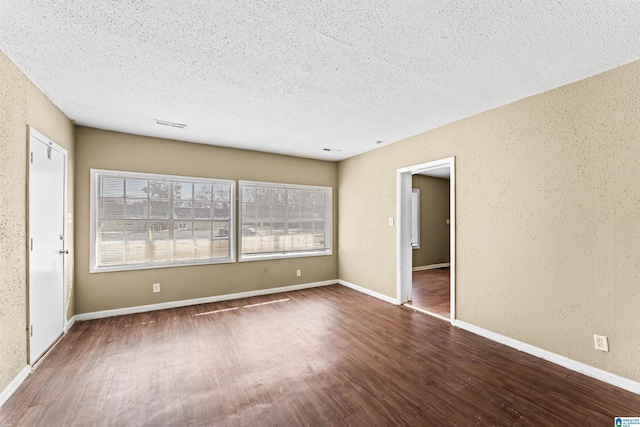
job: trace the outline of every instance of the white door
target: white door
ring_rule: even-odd
[[[29,359],[32,366],[63,333],[65,317],[64,309],[65,267],[66,248],[65,241],[65,226],[66,164],[67,152],[33,129],[30,129],[29,200],[29,293],[30,344]]]

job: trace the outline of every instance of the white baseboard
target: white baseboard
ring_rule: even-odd
[[[450,267],[450,263],[437,263],[439,264],[434,264],[423,266],[414,267],[413,266],[412,271],[420,271],[434,269],[449,267]]]
[[[31,366],[27,365],[20,372],[0,393],[0,409],[3,405],[17,389],[29,375],[31,372]]]
[[[71,328],[75,322],[77,320],[75,314],[74,316],[66,322],[63,332],[66,334]]]
[[[393,298],[377,292],[368,289],[351,283],[343,280],[338,280],[339,284],[357,291],[382,300],[395,305],[399,304],[396,298]]]
[[[455,320],[454,325],[460,328],[521,351],[583,374],[601,381],[632,392],[640,395],[640,383],[591,366],[548,351],[534,346],[459,320]]]
[[[324,281],[274,288],[223,295],[185,300],[174,301],[162,303],[116,309],[77,314],[72,318],[73,322],[90,320],[159,310],[182,307],[201,304],[224,301],[280,293],[330,285],[338,283],[337,280]]]

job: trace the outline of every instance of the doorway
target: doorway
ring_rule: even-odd
[[[63,334],[65,318],[65,305],[66,237],[66,197],[67,151],[34,129],[29,127],[29,177],[28,186],[29,214],[29,284],[28,288],[29,312],[29,361],[32,366],[57,340]]]
[[[455,180],[454,157],[404,168],[397,170],[398,200],[398,259],[397,298],[399,304],[404,304],[423,312],[450,321],[453,325],[455,318]],[[449,197],[448,216],[448,248],[437,248],[448,252],[448,262],[439,262],[416,267],[414,273],[413,256],[416,249],[414,211],[412,200],[416,198],[413,189],[414,176],[418,175],[442,179],[448,179],[448,193]],[[430,197],[425,192],[421,191],[421,198]],[[428,242],[422,242],[418,245],[428,244]],[[415,302],[422,301],[417,304],[413,304],[415,296]],[[448,307],[442,306],[448,303]]]

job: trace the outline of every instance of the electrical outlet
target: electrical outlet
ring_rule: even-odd
[[[608,345],[608,340],[606,336],[594,335],[594,345],[596,350],[600,350],[606,352],[610,351],[609,350]]]
[[[160,283],[154,283],[153,286],[153,293],[159,293],[160,291]]]
[[[299,268],[296,272],[296,274],[299,278],[301,275],[301,271]]]

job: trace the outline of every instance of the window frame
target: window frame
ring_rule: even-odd
[[[420,188],[412,188],[411,199],[411,241],[411,245],[413,249],[420,249],[421,234],[420,227],[421,204],[420,193]]]
[[[90,174],[90,273],[95,273],[138,270],[201,265],[232,263],[236,262],[236,208],[237,204],[236,193],[236,181],[224,179],[186,176],[100,169],[91,168]],[[97,205],[99,196],[98,177],[107,175],[127,179],[140,179],[175,182],[204,183],[211,185],[218,184],[228,185],[230,190],[229,199],[228,241],[229,249],[228,257],[217,259],[210,259],[198,260],[194,259],[181,261],[167,261],[152,263],[127,264],[103,266],[98,266],[98,235],[99,214]],[[178,218],[173,218],[174,206],[170,206],[169,219],[155,219],[156,222],[199,222],[196,218],[185,219],[182,221]],[[228,221],[212,218],[201,222],[226,222]],[[154,219],[150,218],[145,220],[153,223]],[[132,219],[137,222],[142,219]]]
[[[259,181],[239,180],[238,191],[238,230],[237,234],[238,244],[238,262],[244,262],[309,257],[333,255],[333,188],[328,186],[293,184]],[[276,252],[249,254],[243,254],[243,230],[245,227],[243,220],[243,212],[244,208],[243,197],[243,188],[246,186],[261,186],[276,187],[285,189],[320,190],[328,192],[325,200],[328,200],[329,206],[325,206],[325,224],[324,228],[325,238],[325,249],[302,251]],[[297,222],[302,222],[299,218]],[[287,222],[285,213],[285,222]],[[248,224],[246,227],[252,227]]]

